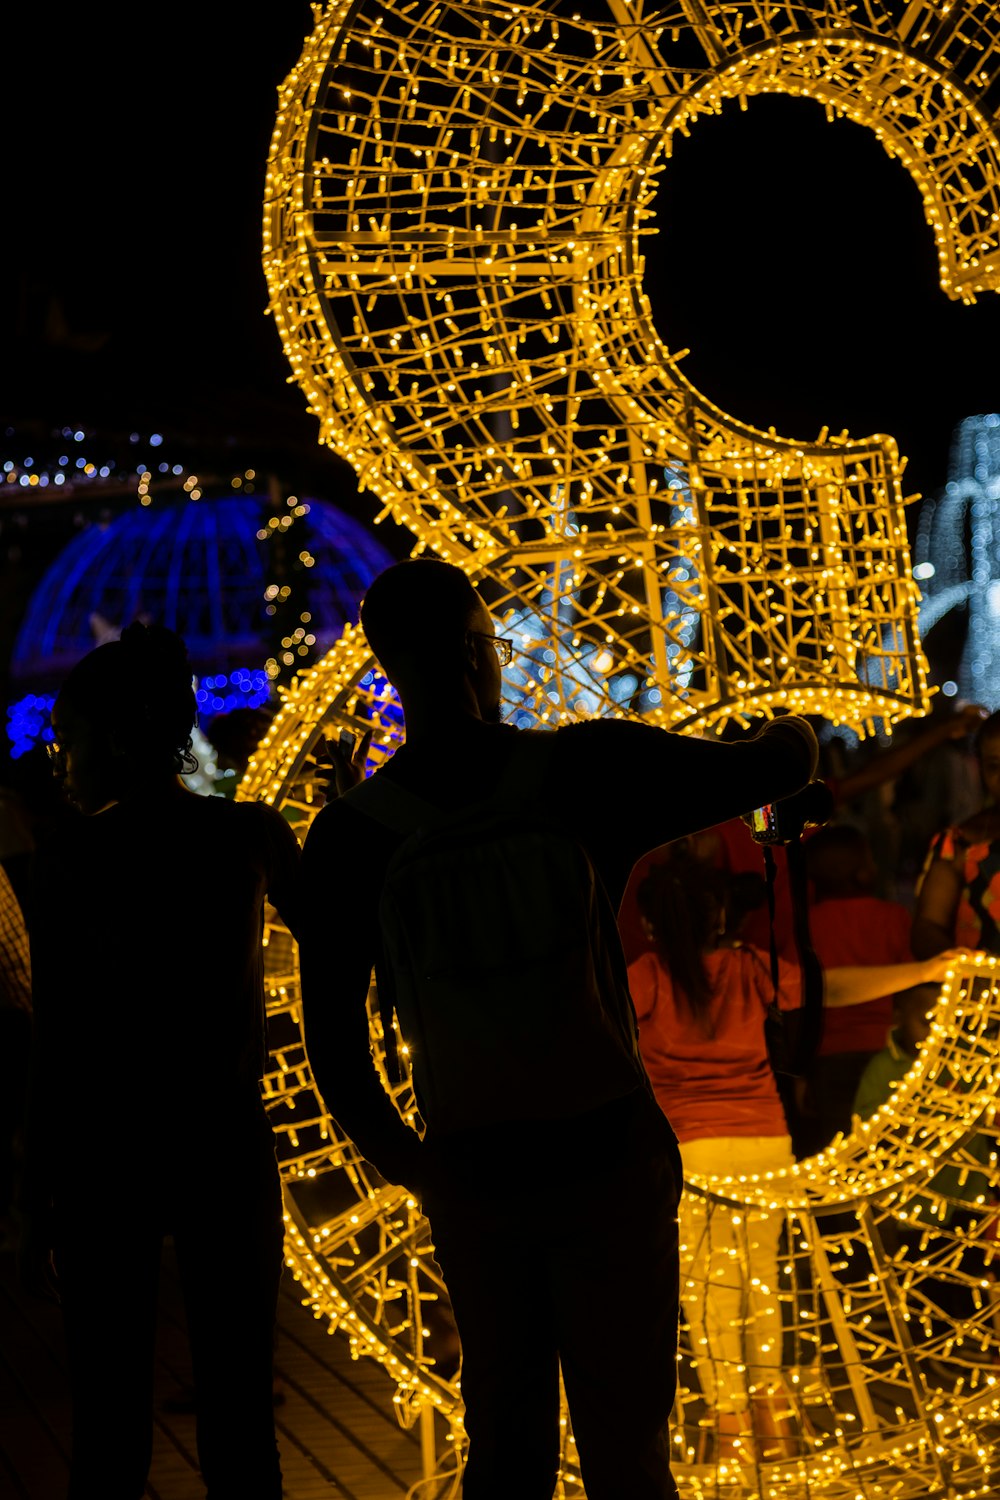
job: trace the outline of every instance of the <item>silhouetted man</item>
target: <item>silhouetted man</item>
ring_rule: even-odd
[[[20,1272],[25,1289],[62,1304],[74,1414],[68,1500],[139,1500],[146,1491],[154,1433],[154,1360],[160,1262],[165,1241],[172,1238],[189,1335],[195,1391],[197,1456],[210,1500],[281,1500],[282,1478],[273,1411],[273,1342],[283,1258],[282,1200],[275,1141],[259,1087],[267,1058],[262,936],[269,901],[297,935],[299,846],[293,830],[273,806],[197,795],[186,787],[196,706],[185,643],[173,631],[136,622],[77,662],[60,688],[53,713],[52,762],[66,795],[80,812],[38,850],[29,921],[35,1023],[21,1195]]]
[[[816,770],[816,738],[804,721],[784,717],[744,744],[701,741],[626,720],[590,721],[528,736],[500,723],[501,665],[493,618],[461,569],[423,557],[395,564],[374,580],[361,606],[361,622],[372,650],[401,698],[407,741],[374,777],[443,811],[474,810],[508,778],[514,756],[541,769],[539,799],[551,820],[582,846],[597,877],[604,930],[590,934],[603,978],[604,1071],[595,1060],[588,996],[567,994],[558,999],[569,1018],[544,1091],[526,1091],[523,1076],[511,1076],[508,1116],[446,1129],[427,1118],[416,1061],[417,1098],[428,1127],[423,1139],[403,1121],[379,1081],[370,1056],[366,1001],[372,967],[385,966],[382,884],[405,834],[372,814],[364,783],[322,809],[312,826],[303,851],[304,919],[301,953],[305,1033],[315,1079],[332,1114],[384,1176],[415,1191],[428,1215],[462,1343],[461,1385],[469,1443],[464,1483],[465,1500],[550,1500],[559,1464],[559,1369],[589,1500],[670,1500],[677,1494],[669,1468],[668,1419],[674,1398],[678,1308],[677,1204],[682,1181],[675,1137],[651,1092],[639,1055],[621,945],[612,917],[635,860],[649,848],[798,790]],[[494,934],[487,962],[501,964],[516,945],[514,902],[484,914]],[[483,1002],[472,972],[468,1006]]]

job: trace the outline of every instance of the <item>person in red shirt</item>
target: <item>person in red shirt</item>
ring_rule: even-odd
[[[685,1180],[781,1173],[794,1165],[790,1135],[768,1050],[764,1023],[774,1000],[783,1012],[801,1006],[801,977],[798,968],[779,957],[776,995],[766,955],[739,942],[740,886],[680,846],[649,873],[639,892],[640,906],[654,946],[629,965],[629,984],[638,1019],[640,1051],[656,1097],[678,1136]],[[721,1456],[754,1441],[781,1438],[781,1311],[777,1296],[778,1243],[784,1218],[782,1211],[732,1214],[688,1189],[680,1203],[683,1304],[691,1337],[691,1349],[706,1402],[715,1411]],[[825,1005],[831,1009],[856,1005],[924,983],[940,983],[956,956],[950,952],[924,962],[835,968],[825,974]]]
[[[901,903],[875,895],[877,868],[867,835],[854,825],[831,823],[811,834],[804,847],[810,890],[809,929],[812,947],[824,970],[858,966],[908,964],[914,959],[910,939],[912,913]],[[852,1127],[853,1103],[862,1074],[870,1058],[884,1046],[894,1018],[893,996],[885,994],[846,1010],[832,1009],[825,1015],[821,1040],[811,1067],[796,1092],[796,1118],[791,1120],[794,1152],[799,1159],[824,1149],[838,1133],[848,1133]]]
[[[1000,954],[1000,770],[1000,712],[993,713],[982,723],[975,746],[983,791],[983,806],[963,823],[941,830],[932,841],[916,893],[912,932],[913,951],[922,955],[940,951],[958,942],[978,951]]]

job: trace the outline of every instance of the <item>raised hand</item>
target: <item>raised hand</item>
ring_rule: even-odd
[[[340,796],[364,780],[368,754],[375,727],[371,726],[359,737],[350,731],[341,729],[338,739],[326,739],[324,743],[328,767],[319,762],[320,773],[325,785],[328,797]]]
[[[924,961],[926,976],[924,982],[938,984],[943,983],[949,971],[964,961],[974,959],[976,955],[973,950],[962,948],[954,948],[942,952]]]

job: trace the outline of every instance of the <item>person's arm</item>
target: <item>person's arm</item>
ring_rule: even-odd
[[[911,929],[911,947],[916,959],[929,958],[946,949],[954,942],[955,920],[961,896],[963,876],[957,860],[936,858],[931,861],[921,883],[914,910]]]
[[[300,874],[301,847],[293,828],[278,811],[267,804],[257,804],[268,849],[268,880],[267,897],[294,938],[298,940],[301,931],[302,905]]]
[[[796,793],[816,776],[819,743],[808,721],[791,715],[767,721],[756,735],[734,742],[690,736],[634,721],[609,719],[589,721],[560,730],[566,749],[554,776],[553,795],[580,807],[588,835],[596,842],[603,840],[630,852],[625,879],[639,857],[656,847]],[[607,820],[602,832],[596,825],[601,818]]]
[[[677,799],[672,811],[673,830],[655,843],[695,832],[749,812],[755,808],[794,795],[818,775],[819,745],[809,721],[797,716],[785,715],[766,722],[757,734],[743,741],[727,742],[674,735],[672,787]]]
[[[419,1136],[403,1120],[382,1085],[374,1064],[367,1012],[367,999],[377,948],[377,914],[382,872],[373,850],[378,848],[377,827],[362,815],[335,801],[317,815],[306,839],[300,868],[303,908],[299,945],[303,1024],[308,1058],[320,1095],[331,1114],[360,1151],[386,1179],[420,1192],[424,1154]]]
[[[924,984],[941,984],[955,964],[966,956],[966,950],[953,949],[919,961],[902,964],[833,968],[825,972],[825,1004],[831,1008],[846,1007],[900,992]]]
[[[912,765],[942,744],[960,740],[975,732],[990,712],[981,704],[967,704],[954,715],[935,719],[921,732],[875,756],[865,765],[834,783],[833,789],[838,805],[846,804],[886,781],[897,779]]]

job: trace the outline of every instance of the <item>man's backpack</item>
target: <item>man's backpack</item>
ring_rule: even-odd
[[[380,771],[346,794],[351,804],[403,836],[388,864],[380,899],[381,954],[375,974],[386,1037],[390,1039],[392,1010],[409,1053],[417,1102],[428,1132],[435,1135],[512,1121],[563,1118],[586,1111],[648,1083],[639,1055],[635,1019],[614,912],[586,851],[541,805],[540,790],[555,735],[551,732],[520,732],[510,763],[492,796],[457,811],[443,812]]]

